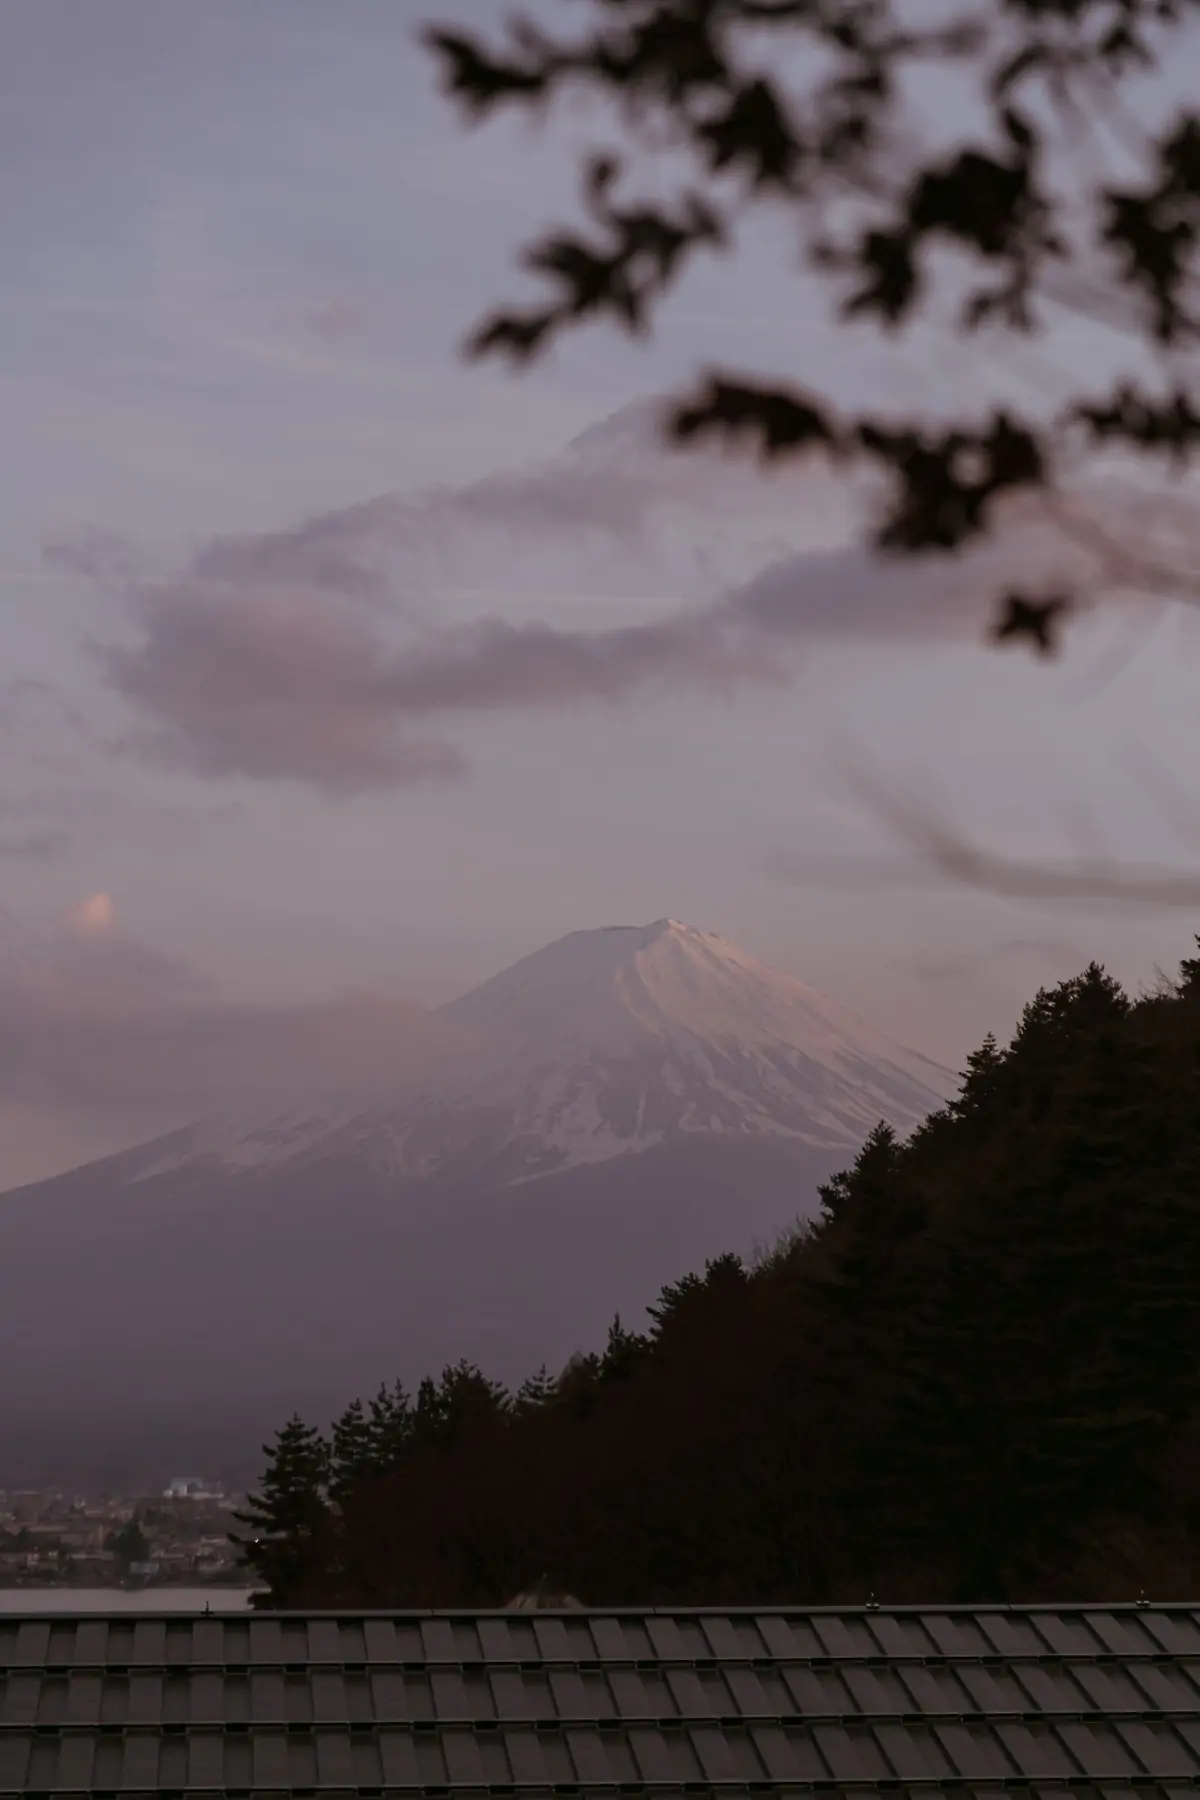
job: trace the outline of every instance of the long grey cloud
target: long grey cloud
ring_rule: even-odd
[[[420,503],[385,498],[269,537],[212,543],[174,578],[122,580],[133,601],[139,636],[129,645],[96,648],[106,680],[130,707],[135,721],[122,746],[155,763],[205,776],[287,780],[337,792],[459,776],[467,764],[440,722],[472,712],[549,710],[583,702],[617,702],[654,689],[703,693],[788,680],[805,645],[837,638],[877,642],[980,628],[981,605],[1002,578],[1045,568],[1062,575],[1065,549],[1022,527],[985,551],[955,558],[883,559],[864,546],[783,554],[722,595],[669,606],[641,621],[608,626],[495,618],[439,622],[396,601],[396,576],[414,529],[483,520],[525,542],[576,541],[589,529],[620,542],[646,528],[664,496],[699,520],[717,496],[752,490],[744,467],[669,455],[654,447],[644,411],[614,421],[543,469],[498,478]],[[98,546],[103,570],[115,567],[112,547]]]

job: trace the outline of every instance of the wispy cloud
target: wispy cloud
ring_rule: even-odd
[[[1028,533],[976,554],[953,558],[883,559],[861,546],[780,552],[779,522],[788,499],[811,503],[802,472],[782,494],[725,456],[673,456],[659,448],[651,408],[641,406],[577,440],[564,455],[541,467],[418,498],[391,496],[301,523],[291,531],[212,542],[173,578],[131,580],[107,543],[55,552],[131,593],[139,634],[135,643],[98,650],[105,677],[137,715],[125,748],[202,776],[289,780],[337,791],[461,775],[465,760],[452,742],[425,735],[432,722],[468,712],[548,710],[586,701],[621,701],[651,690],[714,692],[791,679],[803,647],[822,640],[856,638],[878,642],[980,627],[981,605],[999,577],[1039,551]],[[711,527],[711,516],[734,517],[744,498],[743,542],[757,545],[757,573],[721,594],[679,602],[639,621],[612,625],[496,617],[445,622],[409,584],[415,566],[473,532],[529,547],[556,543],[575,550],[595,538],[636,553]],[[823,477],[809,476],[810,490],[837,495]]]

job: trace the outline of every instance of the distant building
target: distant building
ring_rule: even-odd
[[[35,1490],[23,1490],[9,1493],[7,1497],[9,1509],[19,1524],[32,1523],[40,1519],[58,1498],[58,1495]]]
[[[164,1498],[175,1499],[215,1500],[223,1498],[223,1490],[220,1484],[209,1484],[201,1477],[176,1477],[171,1480],[163,1494]]]

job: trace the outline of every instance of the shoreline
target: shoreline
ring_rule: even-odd
[[[177,1585],[142,1586],[131,1588],[40,1584],[0,1587],[0,1617],[24,1613],[107,1613],[123,1611],[175,1612],[203,1614],[206,1609],[216,1612],[249,1612],[252,1587]]]

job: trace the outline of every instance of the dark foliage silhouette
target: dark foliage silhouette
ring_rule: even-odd
[[[1200,958],[1188,959],[1177,981],[1133,1001],[1098,965],[1034,998],[1006,1048],[990,1037],[970,1059],[957,1098],[904,1142],[881,1125],[849,1169],[825,1186],[821,1222],[787,1238],[750,1268],[728,1255],[663,1290],[643,1336],[614,1321],[604,1352],[575,1357],[556,1380],[542,1372],[512,1399],[467,1366],[445,1372],[405,1414],[401,1465],[363,1472],[361,1410],[352,1408],[335,1428],[325,1462],[294,1421],[282,1433],[257,1511],[288,1544],[249,1558],[272,1598],[300,1605],[498,1605],[540,1576],[594,1604],[802,1602],[1072,1600],[1195,1591],[1200,1553]],[[300,1505],[294,1495],[297,1462],[311,1479]]]
[[[767,459],[804,451],[873,465],[889,489],[876,540],[887,553],[950,552],[988,533],[1006,499],[1050,490],[1092,454],[1118,450],[1181,467],[1200,447],[1200,401],[1193,360],[1200,328],[1200,114],[1146,81],[1195,47],[1196,0],[1010,0],[990,6],[947,0],[934,24],[894,0],[585,0],[560,32],[517,20],[497,43],[433,24],[424,33],[449,94],[467,118],[597,99],[619,109],[621,149],[587,156],[581,175],[586,225],[549,231],[523,258],[550,291],[543,303],[491,316],[476,330],[470,349],[527,363],[575,326],[600,319],[641,334],[700,252],[732,248],[737,223],[751,211],[788,211],[815,277],[828,283],[843,321],[893,336],[923,320],[969,335],[994,354],[1074,315],[1124,333],[1135,375],[1108,375],[1109,389],[1021,407],[1000,399],[983,416],[894,418],[846,414],[808,378],[764,381],[716,369],[674,411],[671,429],[678,440],[709,434],[748,438]],[[1000,593],[994,638],[1051,651],[1071,594]],[[628,199],[631,152],[654,161],[665,152],[674,198]],[[928,122],[940,113],[972,118],[968,141],[931,143]],[[947,85],[930,103],[929,73]]]

